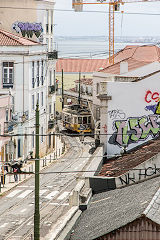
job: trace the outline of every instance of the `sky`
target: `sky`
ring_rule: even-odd
[[[58,11],[61,10],[72,10],[72,0],[56,0],[54,17],[55,27],[55,35],[58,36],[108,36],[109,29],[108,22],[108,5],[84,5],[84,11],[104,11],[105,13],[86,12]],[[147,2],[133,3],[127,3],[120,7],[120,12],[117,14],[115,14],[115,36],[160,36],[160,0],[159,2],[145,3]],[[85,0],[88,1],[97,1],[95,0]],[[123,10],[125,14],[120,13]]]

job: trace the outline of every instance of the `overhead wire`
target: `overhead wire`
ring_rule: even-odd
[[[4,9],[21,10],[27,10],[42,11],[46,11],[51,9],[49,8],[42,8],[36,9],[38,8],[24,7],[18,7],[4,6],[0,6],[0,9]],[[128,15],[148,15],[159,16],[160,14],[160,13],[156,13],[152,12],[154,13],[148,12],[147,13],[141,12],[126,12],[123,14]],[[100,13],[107,14],[105,13],[109,14],[109,11],[105,11],[97,10],[99,11],[93,10],[84,10],[81,12],[79,13]],[[64,12],[72,12],[74,13],[75,11],[71,9],[58,9],[54,8],[53,10],[55,11]],[[120,12],[116,11],[115,14],[121,14]],[[146,2],[149,3],[155,3],[155,2]],[[157,1],[156,2],[157,3],[160,2],[160,1]],[[134,4],[133,2],[132,4]]]

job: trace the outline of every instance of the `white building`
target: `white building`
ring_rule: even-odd
[[[50,115],[54,115],[54,104],[52,101],[52,106],[50,110],[48,106],[50,101],[48,97],[49,84],[54,85],[54,79],[55,78],[51,77],[51,82],[47,79],[51,74],[49,70],[50,68],[48,59],[48,55],[46,45],[42,45],[32,40],[29,40],[7,32],[0,29],[0,63],[1,67],[0,70],[0,74],[1,78],[0,85],[1,92],[10,92],[12,99],[13,108],[12,111],[12,117],[13,121],[16,125],[13,130],[14,134],[21,134],[23,135],[15,138],[15,142],[16,150],[14,158],[24,157],[25,158],[31,151],[35,152],[35,140],[34,136],[22,136],[25,134],[35,134],[35,111],[37,100],[39,104],[40,116],[40,134],[48,134],[48,124],[50,119]],[[47,137],[41,136],[40,139],[40,157],[46,154],[48,150],[48,140]],[[52,132],[54,126],[52,121],[52,125],[50,125],[50,132]],[[52,148],[51,144],[49,148]]]
[[[99,118],[96,113],[100,112],[100,133],[101,133],[100,138],[101,142],[104,143],[104,152],[107,152],[108,157],[119,153],[125,148],[129,150],[155,137],[159,136],[160,127],[159,126],[159,117],[154,115],[155,109],[157,105],[159,97],[159,95],[160,61],[159,63],[160,52],[157,46],[129,46],[115,55],[115,64],[107,67],[93,75],[93,111],[96,120],[99,120]]]

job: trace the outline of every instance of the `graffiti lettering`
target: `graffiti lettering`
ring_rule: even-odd
[[[157,105],[157,104],[153,105],[150,105],[145,107],[145,110],[148,111],[153,111],[151,112],[155,113]]]
[[[152,93],[150,90],[148,90],[145,95],[145,100],[148,104],[149,103],[153,100],[154,102],[158,102],[159,100],[159,93],[157,92]]]
[[[125,119],[126,115],[125,114],[122,110],[117,110],[119,109],[115,110],[108,111],[108,113],[111,119],[114,120],[118,118],[123,119]]]
[[[160,173],[160,168],[156,168],[158,167],[154,164],[154,166],[152,167],[150,167],[142,169],[133,169],[133,171],[124,175],[124,176],[119,177],[120,182],[122,185],[126,185],[137,182],[138,181],[142,180],[148,177],[150,177],[159,173]],[[135,173],[138,172],[137,174]]]
[[[21,22],[16,22],[12,25],[12,29],[16,31],[17,33],[21,33],[23,37],[27,36],[28,38],[32,38],[34,33],[35,35],[38,39],[43,31],[43,29],[41,23],[37,23]]]
[[[150,115],[148,116],[144,116],[140,118],[130,118],[126,120],[118,120],[114,122],[114,126],[116,130],[116,132],[110,137],[109,142],[110,144],[121,145],[119,146],[127,145],[137,142],[141,140],[142,141],[146,140],[149,136],[155,137],[158,136],[160,129],[160,124],[158,121],[158,120],[160,117],[157,115]]]

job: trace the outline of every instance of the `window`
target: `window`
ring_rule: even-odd
[[[52,71],[50,69],[49,74],[50,87],[52,84]]]
[[[53,33],[53,10],[51,10],[51,33]]]
[[[12,62],[3,62],[3,88],[8,87],[6,88],[13,87],[14,73],[14,63]]]
[[[51,37],[50,42],[50,49],[52,52],[53,48],[53,39]]]
[[[6,109],[6,122],[10,121],[9,120],[9,111],[10,110]]]
[[[41,92],[41,106],[45,105],[44,104],[43,96],[43,92]]]
[[[32,148],[34,148],[34,130],[32,133]]]
[[[49,143],[48,144],[50,149],[51,145],[51,132],[48,137],[49,137]]]
[[[39,87],[39,61],[37,61],[37,87]]]
[[[49,31],[49,11],[47,9],[46,14],[46,33],[50,32]]]
[[[14,107],[15,101],[14,96],[12,96],[12,113],[14,113]]]
[[[82,124],[82,117],[78,117],[78,124]]]
[[[33,111],[35,107],[34,96],[35,95],[32,95],[32,109]]]
[[[37,100],[36,105],[37,103],[37,101],[39,105],[39,93],[37,93]]]
[[[43,86],[44,80],[44,75],[43,77],[44,72],[44,68],[43,70],[44,66],[44,61],[42,59],[41,64],[41,83]]]
[[[100,120],[100,108],[98,106],[96,109],[96,120]]]
[[[32,61],[32,88],[36,87],[35,86],[35,79],[34,81],[35,75],[35,70],[34,66],[35,68],[34,61]]]
[[[47,37],[46,39],[47,51],[49,46],[47,45],[49,45],[49,41]]]
[[[88,93],[88,87],[86,85],[86,93]]]
[[[51,114],[52,110],[52,105],[50,103],[49,108],[49,114]]]
[[[97,94],[99,94],[99,83],[97,83]]]
[[[43,127],[41,127],[41,142],[43,142]]]

